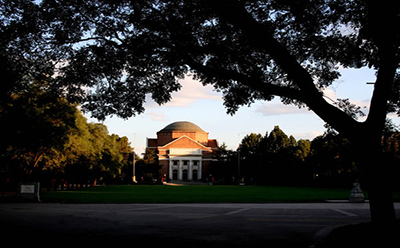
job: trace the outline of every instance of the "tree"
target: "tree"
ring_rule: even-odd
[[[5,104],[0,107],[0,120],[2,127],[6,132],[1,140],[0,145],[1,169],[4,173],[12,171],[14,176],[19,174],[20,180],[33,180],[37,179],[43,170],[48,170],[50,171],[59,166],[55,154],[69,141],[68,132],[71,129],[75,129],[75,120],[76,106],[72,105],[62,98],[46,90],[46,83],[35,82],[25,89],[12,95]]]
[[[296,141],[293,142],[294,137],[292,135],[290,140],[287,135],[278,127],[280,126],[275,126],[268,136],[266,135],[262,143],[265,152],[270,153],[276,153],[280,150],[288,147],[291,145],[295,145]]]
[[[260,134],[251,133],[251,134],[245,136],[242,140],[239,146],[238,151],[238,158],[240,163],[240,167],[238,167],[238,177],[246,176],[251,178],[255,177],[259,167],[261,166],[264,161],[260,158],[260,154],[259,150],[260,146],[260,142],[262,141],[263,136]]]
[[[353,151],[354,149],[350,141],[339,134],[330,132],[317,137],[311,142],[311,153],[308,160],[309,167],[314,175],[314,178],[317,178],[319,183],[332,186],[344,186],[350,184],[361,177],[364,171],[360,167],[356,157]]]
[[[122,177],[122,170],[126,171],[129,164],[129,154],[133,151],[126,137],[121,138],[117,135],[113,134],[110,135],[105,125],[100,123],[87,123],[87,121],[80,112],[77,118],[77,123],[78,129],[71,132],[70,137],[71,142],[66,145],[60,153],[65,157],[65,168],[68,179],[75,181],[85,182],[89,180],[95,182],[99,180],[108,182],[112,182]]]
[[[278,185],[294,185],[299,182],[300,171],[302,167],[303,162],[300,157],[300,153],[304,150],[297,146],[297,141],[292,135],[289,137],[276,125],[273,130],[269,134],[267,133],[262,139],[259,146],[259,158],[262,162],[257,174],[261,175],[265,175],[263,179],[264,183]]]
[[[150,94],[159,105],[171,99],[171,93],[180,89],[176,79],[191,73],[204,84],[211,84],[223,94],[228,113],[233,114],[241,106],[260,100],[268,101],[279,95],[284,104],[293,104],[310,109],[333,128],[351,141],[367,173],[372,221],[385,222],[396,219],[394,209],[385,175],[388,168],[380,163],[382,159],[382,134],[388,112],[398,112],[399,108],[399,37],[400,29],[386,30],[399,24],[399,9],[394,1],[384,4],[378,1],[353,1],[317,0],[298,1],[280,0],[258,1],[226,0],[217,1],[205,0],[186,1],[182,0],[114,1],[103,0],[89,1],[62,1],[44,0],[39,2],[15,1],[1,1],[1,28],[0,59],[7,67],[1,68],[11,84],[7,86],[6,95],[18,86],[14,83],[23,81],[18,75],[18,71],[26,69],[31,77],[43,77],[36,68],[52,76],[54,89],[67,94],[69,100],[85,100],[84,108],[100,119],[113,114],[126,118],[142,112],[146,94]],[[338,99],[334,105],[324,97],[323,90],[339,77],[338,67],[357,68],[368,66],[375,69],[377,74],[369,112],[364,123],[355,119],[360,112],[358,108],[345,99]]]
[[[383,142],[383,149],[386,153],[390,153],[393,157],[398,158],[400,158],[400,143],[399,145],[400,137],[400,132],[399,127],[394,124],[390,119],[387,119],[384,131]]]
[[[240,160],[240,174],[251,178],[260,184],[279,185],[297,185],[304,182],[307,173],[303,172],[306,168],[306,159],[310,152],[311,143],[307,140],[301,140],[297,141],[292,135],[288,137],[277,125],[268,135],[268,132],[264,135],[252,133],[244,137],[241,142],[239,150]]]
[[[252,133],[250,134],[245,136],[242,140],[239,146],[241,159],[242,158],[245,159],[255,155],[257,155],[260,143],[263,137],[261,134],[258,134]]]
[[[114,182],[120,177],[121,179],[125,176],[123,172],[127,171],[127,167],[132,163],[129,159],[129,154],[133,151],[127,138],[113,134],[109,136],[107,127],[102,124],[96,123],[88,123],[86,118],[77,110],[75,106],[65,103],[70,106],[72,112],[68,119],[73,122],[68,127],[64,129],[64,139],[55,139],[53,143],[47,145],[41,150],[44,150],[42,166],[36,170],[45,170],[52,173],[52,179],[65,179],[72,182],[83,183],[90,181],[94,182],[100,179],[109,182]],[[9,162],[15,163],[19,153],[15,150],[8,149],[7,155],[13,157]],[[41,132],[37,132],[37,135],[46,135],[55,138],[59,137],[44,132],[49,132],[48,127],[42,126],[46,129]],[[61,109],[60,116],[68,117],[68,113]],[[47,183],[45,178],[36,177],[43,183]],[[26,151],[32,154],[32,147],[27,147]],[[23,108],[29,108],[28,105]],[[62,123],[63,119],[58,121]],[[13,111],[17,110],[13,107]]]
[[[131,165],[132,167],[134,161],[130,160],[131,154],[132,154],[134,149],[132,148],[130,143],[127,137],[126,136],[120,137],[118,135],[114,135],[116,138],[118,150],[121,157],[121,162],[120,160],[121,165],[119,169],[122,178],[120,179],[124,180],[130,175],[132,174],[132,170]]]
[[[304,162],[305,160],[309,155],[311,151],[311,142],[308,140],[304,140],[302,139],[297,142],[297,148],[296,155],[299,160]]]
[[[235,177],[238,178],[238,152],[233,150],[227,149],[227,145],[223,142],[222,144],[218,145],[218,149],[216,152],[216,161],[212,161],[210,169],[211,174],[215,179],[215,181],[220,181],[226,183],[236,183]]]
[[[146,148],[145,152],[142,159],[138,159],[136,163],[136,175],[143,178],[146,181],[153,181],[153,179],[158,179],[154,177],[160,176],[159,175],[159,171],[160,167],[158,164],[158,157],[155,150],[149,149]]]

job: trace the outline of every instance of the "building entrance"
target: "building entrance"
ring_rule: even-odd
[[[180,159],[179,157],[169,161],[169,176],[167,176],[173,180],[201,180],[202,170],[202,160],[196,157],[193,159]]]
[[[173,180],[178,180],[178,172],[176,169],[172,171],[174,172],[171,174],[173,174],[172,177]]]

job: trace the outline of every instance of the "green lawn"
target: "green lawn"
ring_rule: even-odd
[[[110,186],[94,187],[71,191],[61,191],[42,193],[41,198],[44,202],[86,203],[254,203],[277,202],[320,202],[329,199],[347,199],[351,190],[339,189],[301,188],[289,187],[244,186],[174,186],[152,185],[125,185],[119,186]]]

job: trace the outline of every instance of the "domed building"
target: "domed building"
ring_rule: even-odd
[[[157,132],[157,138],[147,138],[147,148],[156,150],[157,151],[160,168],[159,173],[164,179],[181,180],[200,180],[207,177],[209,174],[210,164],[215,158],[215,153],[218,148],[217,139],[208,139],[208,133],[203,130],[198,126],[188,121],[179,121],[170,124]]]

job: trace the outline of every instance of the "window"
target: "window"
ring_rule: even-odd
[[[178,178],[178,172],[175,168],[175,170],[173,170],[172,180],[177,180]]]
[[[196,166],[198,165],[198,161],[194,160],[196,161],[193,161],[193,165]]]
[[[178,160],[173,160],[173,165],[178,165]]]
[[[183,165],[188,165],[188,162],[190,161],[184,160],[183,163]]]
[[[198,171],[197,170],[193,170],[193,177],[192,175],[193,179],[194,180],[198,180]]]

